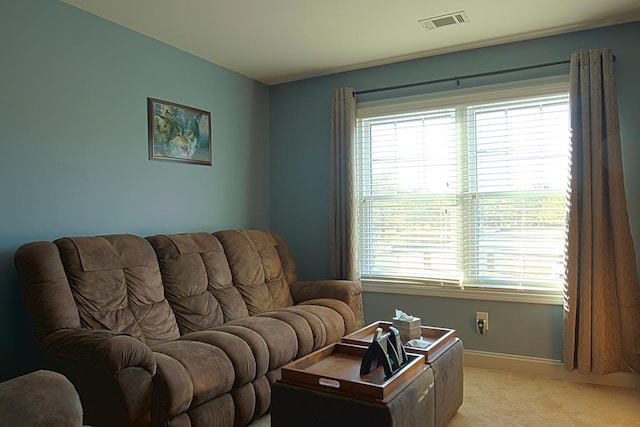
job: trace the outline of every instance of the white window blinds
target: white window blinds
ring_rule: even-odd
[[[359,255],[362,280],[430,285],[441,287],[482,287],[533,291],[543,289],[560,291],[564,272],[566,196],[569,174],[569,121],[567,88],[553,85],[546,88],[537,87],[532,96],[530,90],[514,90],[469,96],[470,102],[458,97],[427,102],[423,106],[415,102],[404,109],[390,103],[386,114],[384,105],[360,112],[357,124],[357,184]]]

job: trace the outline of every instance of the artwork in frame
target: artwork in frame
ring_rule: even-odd
[[[148,110],[149,158],[153,160],[157,159],[208,165],[212,165],[211,117],[210,113],[199,109],[148,97]]]

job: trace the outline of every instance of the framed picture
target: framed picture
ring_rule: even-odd
[[[156,99],[148,98],[148,128],[149,160],[166,160],[207,165],[212,165],[211,120],[210,113],[199,109]]]

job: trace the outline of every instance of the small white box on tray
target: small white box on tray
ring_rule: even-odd
[[[392,322],[394,327],[399,331],[401,339],[405,343],[410,340],[417,339],[421,337],[421,319],[407,314],[399,310],[396,310],[396,316],[392,318]]]

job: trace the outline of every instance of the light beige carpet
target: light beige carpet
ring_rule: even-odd
[[[464,403],[447,427],[539,427],[625,427],[640,426],[640,390],[572,382],[495,370],[465,367],[464,392]],[[270,419],[268,414],[252,423],[250,427],[270,427]]]
[[[518,374],[504,371],[465,367],[464,401],[455,417],[451,420],[449,427],[501,426],[542,426],[546,427],[565,426],[595,427],[624,426],[640,426],[640,391],[631,389],[571,382],[555,379]]]

